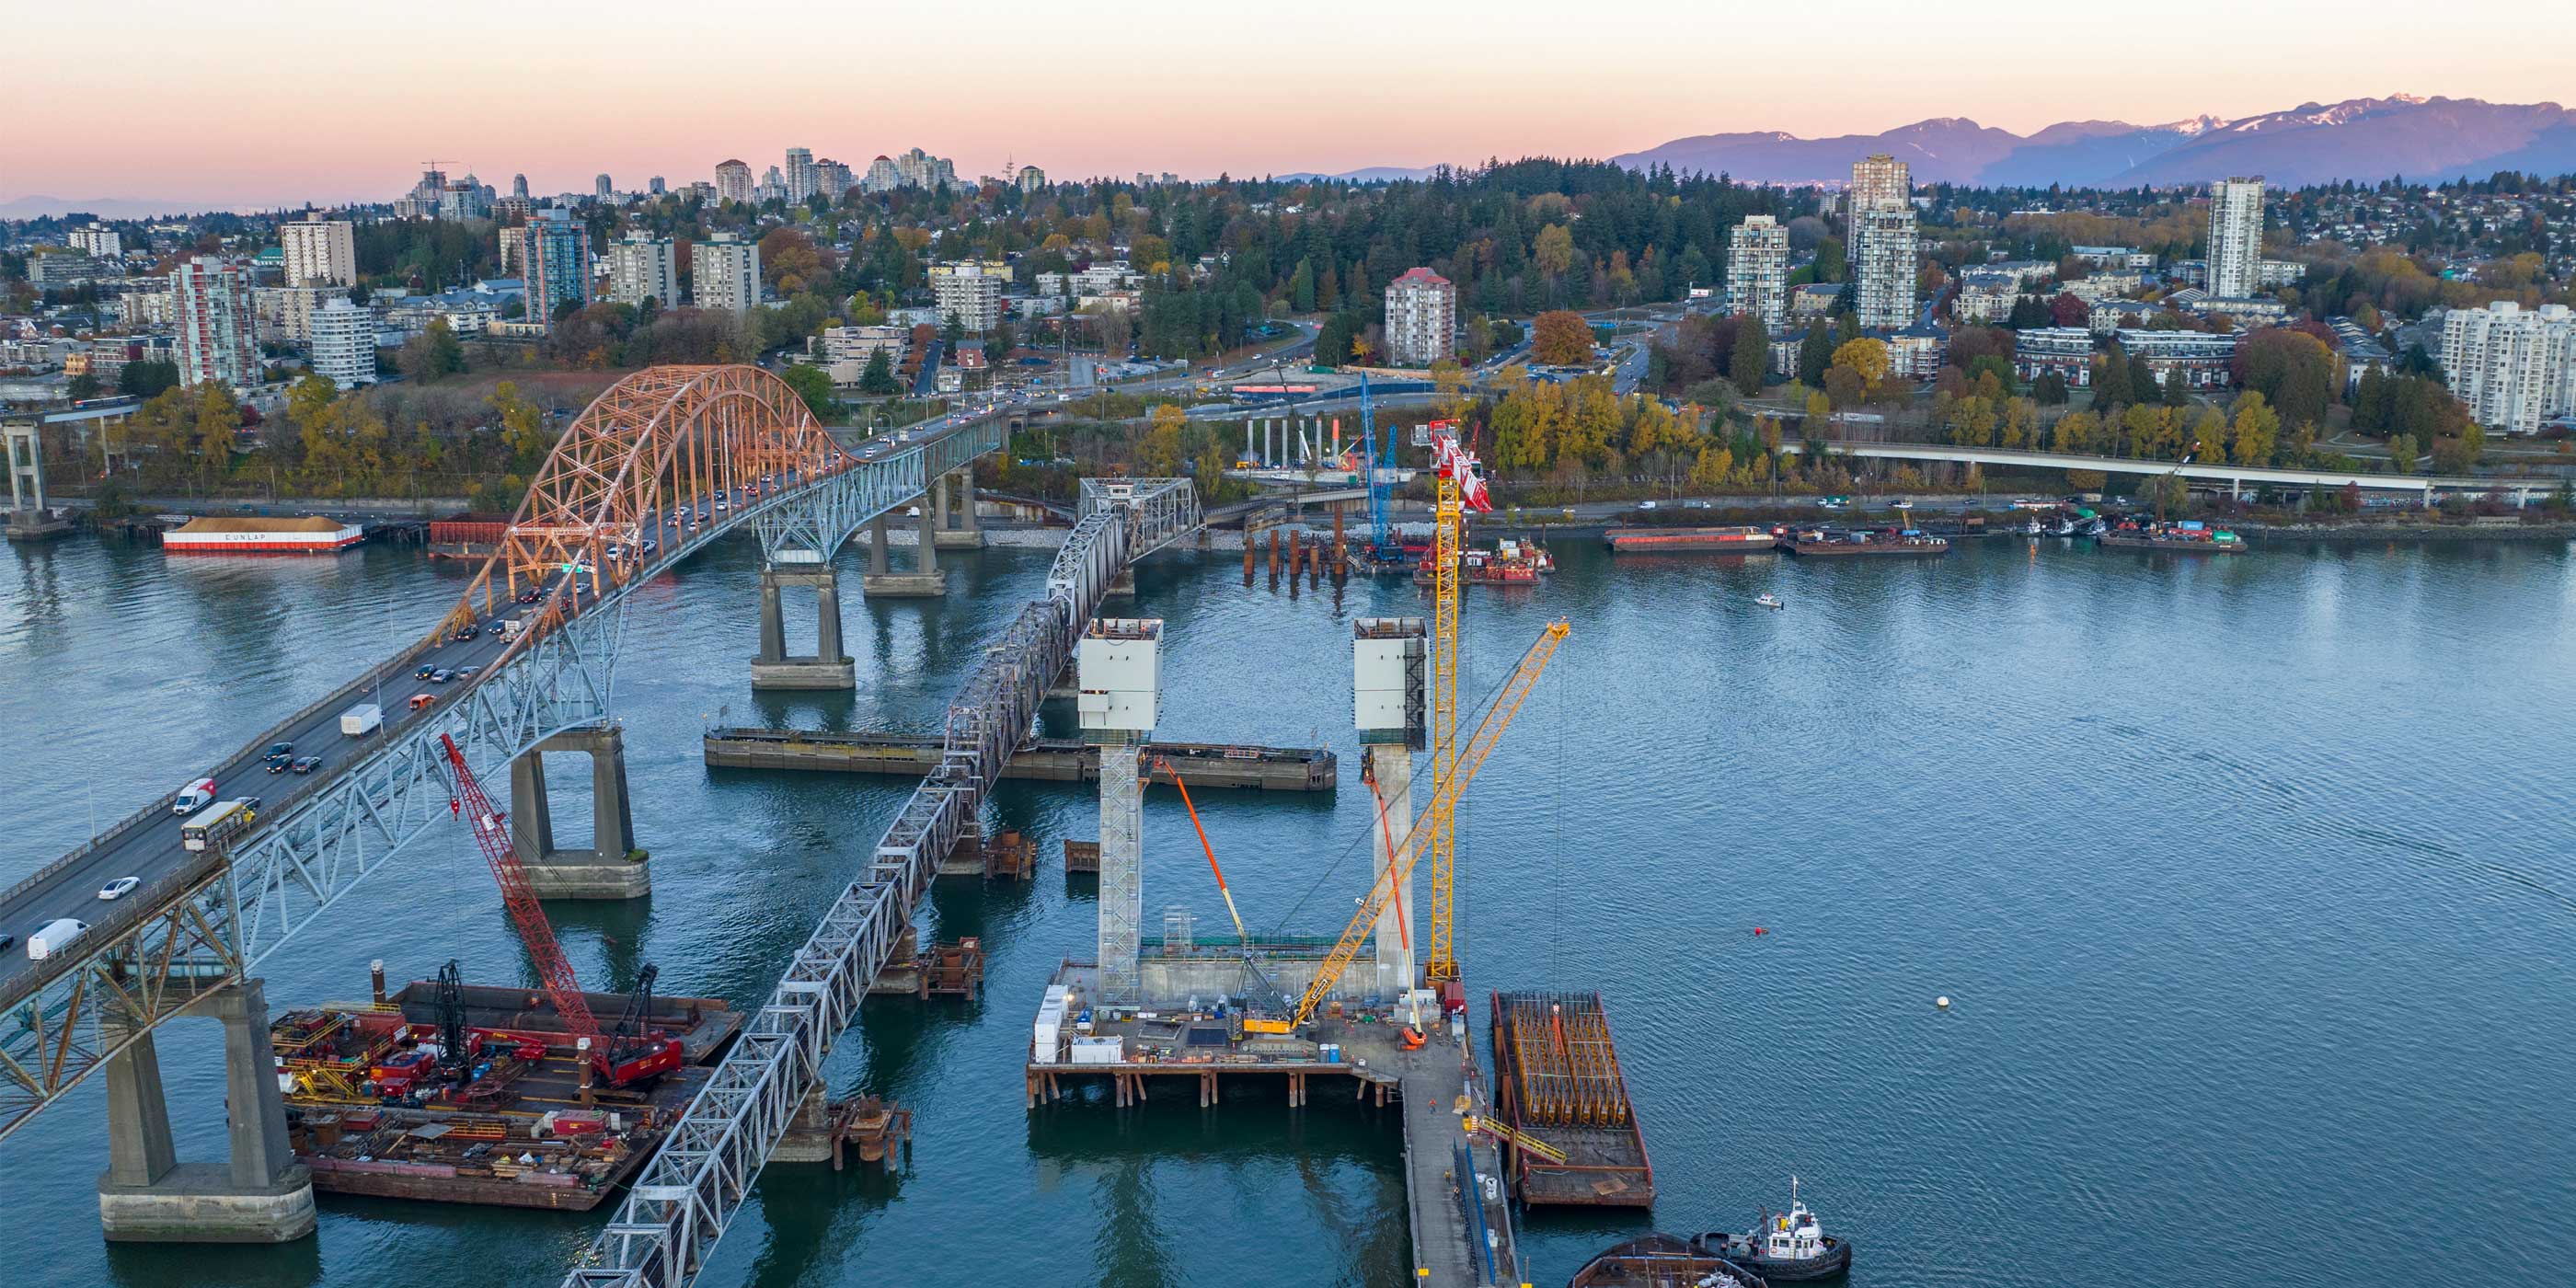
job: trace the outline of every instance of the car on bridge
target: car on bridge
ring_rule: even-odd
[[[533,604],[538,602],[543,596],[542,588],[533,586],[517,595],[517,602],[523,604]]]
[[[412,696],[409,700],[409,706],[411,710],[418,711],[431,706],[437,699],[437,695],[430,693],[422,693]]]
[[[126,876],[113,880],[98,891],[97,898],[102,901],[112,901],[120,898],[141,885],[140,877]]]
[[[438,668],[433,664],[425,664],[416,669],[413,678],[417,680],[428,680]]]
[[[453,639],[460,642],[473,640],[480,635],[480,626],[469,622],[454,633]]]
[[[308,755],[295,758],[289,766],[293,772],[299,775],[311,774],[321,763],[321,757]]]
[[[292,741],[280,741],[271,744],[266,748],[263,759],[271,763],[278,763],[292,756],[293,746]]]
[[[429,677],[429,682],[437,684],[446,684],[456,678],[456,673],[443,667],[434,671]]]

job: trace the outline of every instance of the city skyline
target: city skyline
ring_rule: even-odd
[[[19,122],[64,121],[75,104],[82,129],[19,129],[0,139],[0,203],[37,196],[247,209],[390,200],[432,159],[499,185],[524,172],[537,193],[582,192],[604,170],[624,189],[705,179],[729,156],[775,166],[793,146],[854,165],[916,145],[957,160],[961,175],[1000,174],[1008,161],[1040,165],[1058,179],[1168,171],[1195,178],[1420,166],[1532,155],[1605,157],[1691,135],[1744,129],[1829,137],[1954,116],[2021,133],[2059,121],[2115,118],[2139,125],[2397,93],[2535,103],[2565,92],[2552,52],[2576,41],[2576,16],[2495,0],[2462,0],[2447,15],[2463,28],[2519,32],[2510,49],[2453,52],[2384,38],[2408,17],[2392,5],[2288,0],[2254,13],[2226,9],[2234,39],[2151,76],[2105,76],[2099,51],[2120,33],[2086,27],[2030,0],[2007,0],[1935,33],[1891,0],[1842,0],[1792,11],[1715,14],[1676,4],[1647,4],[1614,31],[1570,29],[1532,41],[1537,8],[1466,22],[1459,6],[1369,14],[1370,43],[1302,64],[1266,89],[1241,66],[1245,50],[1271,47],[1279,34],[1263,22],[1154,2],[1118,30],[1050,30],[1034,10],[1012,36],[977,43],[979,98],[960,105],[946,59],[859,58],[805,75],[761,75],[699,90],[708,67],[762,68],[786,48],[940,48],[949,36],[933,13],[782,12],[756,24],[720,24],[656,0],[589,14],[539,17],[479,0],[450,7],[433,31],[389,14],[328,12],[352,53],[297,77],[243,75],[278,58],[270,26],[223,25],[187,6],[144,0],[135,26],[199,50],[143,83],[112,64],[60,60],[0,87],[0,109]],[[2014,75],[1961,78],[1954,60],[1923,49],[2008,38]],[[372,109],[313,118],[304,95],[336,75],[363,80]],[[34,47],[81,33],[82,15],[52,8],[18,20]],[[1752,45],[1811,56],[1730,60],[1734,75],[1707,76],[1710,49]],[[498,48],[474,35],[505,19],[527,38]],[[295,0],[272,13],[286,25],[322,7]],[[1390,79],[1409,49],[1439,55]],[[1841,65],[1873,67],[1867,81],[1830,74]],[[2284,74],[2280,50],[2296,45],[2302,69]],[[2191,0],[2172,19],[2219,7]]]

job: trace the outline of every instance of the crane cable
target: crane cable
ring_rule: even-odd
[[[1352,855],[1374,839],[1369,834],[1363,833],[1344,846],[1329,863],[1324,866],[1307,890],[1274,926],[1273,935],[1284,934],[1284,930]],[[1486,693],[1476,706],[1477,711],[1488,712],[1512,678],[1508,675]],[[1435,779],[1431,789],[1436,792],[1440,786]]]

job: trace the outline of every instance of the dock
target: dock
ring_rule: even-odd
[[[740,728],[718,728],[704,734],[704,760],[709,767],[881,774],[919,779],[938,766],[943,752],[943,739],[936,735]],[[1192,787],[1228,787],[1277,792],[1332,792],[1337,787],[1337,756],[1332,750],[1153,741],[1140,750],[1140,775],[1146,786],[1164,785],[1153,772],[1155,759],[1167,759]],[[1100,747],[1069,739],[1038,739],[1015,751],[1003,769],[1002,778],[1065,782],[1097,782]]]
[[[1139,1106],[1156,1094],[1194,1094],[1201,1109],[1220,1105],[1225,1082],[1254,1078],[1284,1084],[1284,1107],[1303,1109],[1318,1092],[1399,1109],[1415,1283],[1446,1288],[1506,1288],[1523,1283],[1497,1145],[1464,1125],[1487,1099],[1461,1016],[1449,1025],[1431,1024],[1418,1049],[1404,1050],[1402,1015],[1365,1000],[1333,1003],[1310,1027],[1311,1038],[1246,1031],[1243,1011],[1209,1007],[1091,1008],[1084,999],[1096,995],[1098,971],[1092,963],[1067,961],[1048,994],[1063,1010],[1041,1009],[1026,1074],[1030,1109],[1062,1101],[1069,1083],[1106,1078],[1115,1107]],[[1186,954],[1161,952],[1161,978],[1172,985],[1201,980],[1214,999],[1241,968],[1239,958],[1212,949]],[[1295,943],[1261,950],[1274,984],[1295,988],[1321,958],[1321,946]],[[1157,978],[1156,958],[1147,957],[1147,979]]]

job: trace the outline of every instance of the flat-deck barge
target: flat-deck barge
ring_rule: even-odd
[[[621,1089],[583,1077],[570,1032],[540,994],[528,989],[464,986],[464,1024],[481,1037],[483,1074],[470,1094],[451,1100],[400,1093],[400,1077],[379,1077],[441,1041],[436,983],[418,982],[368,1003],[332,1003],[287,1011],[272,1023],[272,1042],[285,1082],[290,1145],[320,1191],[441,1202],[586,1211],[602,1203],[658,1149],[671,1124],[710,1076],[712,1061],[741,1028],[743,1017],[715,998],[654,997],[648,1024],[681,1040],[686,1064],[643,1085]],[[593,1014],[617,1018],[629,1005],[625,995],[586,993]]]
[[[1504,1145],[1505,1168],[1522,1202],[1533,1205],[1650,1207],[1656,1195],[1653,1174],[1599,993],[1499,992],[1492,995],[1489,1025],[1496,1066],[1496,1112],[1513,1131],[1561,1155],[1562,1162],[1508,1141]]]
[[[1809,529],[1791,533],[1783,547],[1800,558],[1889,557],[1928,557],[1946,555],[1950,549],[1948,540],[1917,531],[1895,532],[1836,531],[1820,529]]]
[[[1756,526],[1626,526],[1608,528],[1604,540],[1614,553],[1708,552],[1729,553],[1757,553],[1775,550],[1780,541],[1770,529]]]
[[[704,735],[704,762],[712,767],[882,774],[918,778],[935,769],[942,755],[942,739],[932,735],[739,728],[714,729]],[[1337,755],[1329,750],[1155,741],[1142,750],[1140,772],[1146,785],[1157,785],[1154,760],[1166,758],[1193,787],[1230,787],[1289,792],[1331,792],[1337,786]],[[1100,747],[1068,739],[1040,739],[1014,752],[1002,771],[1005,778],[1073,782],[1098,780]]]

